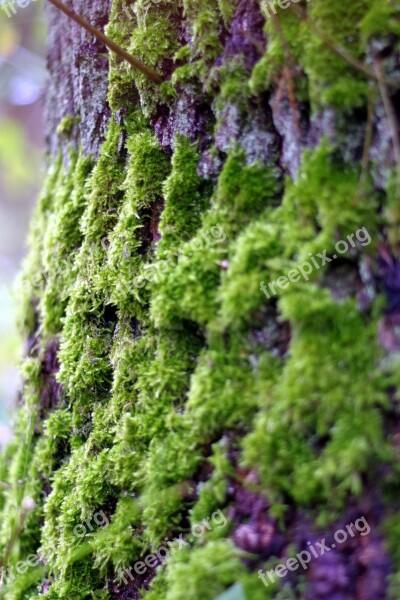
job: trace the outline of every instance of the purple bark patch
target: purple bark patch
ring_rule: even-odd
[[[239,0],[237,8],[231,23],[229,31],[225,37],[225,46],[223,54],[219,57],[216,63],[218,66],[224,63],[227,58],[238,56],[242,57],[246,68],[250,71],[263,54],[265,48],[266,42],[265,36],[263,30],[265,20],[260,9],[259,3],[254,0]]]
[[[82,28],[51,5],[47,7],[49,24],[48,57],[49,80],[46,92],[46,115],[48,151],[54,157],[60,149],[60,139],[56,129],[66,116],[77,117],[79,124],[72,129],[71,140],[77,147],[81,147],[85,154],[90,154],[97,158],[100,147],[104,140],[110,116],[110,111],[107,101],[108,79],[108,68],[107,49]],[[102,31],[108,20],[110,2],[99,0],[75,0],[73,9],[82,16],[90,15],[90,22]],[[65,142],[62,147],[65,158],[67,158],[67,145]]]

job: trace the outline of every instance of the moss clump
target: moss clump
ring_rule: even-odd
[[[318,39],[318,35],[310,31],[304,49],[304,67],[310,82],[310,93],[311,99],[320,99],[322,103],[345,109],[364,105],[368,87],[365,78],[359,74],[344,61],[341,57],[334,55],[331,49],[326,47],[323,39]],[[369,2],[365,0],[357,0],[349,6],[337,3],[329,5],[322,0],[317,0],[309,5],[309,17],[313,24],[338,45],[345,47],[351,55],[361,58],[364,49],[360,48],[360,38],[353,33],[359,29],[360,22],[369,6]]]
[[[200,548],[190,552],[180,551],[176,558],[168,562],[168,573],[166,577],[167,588],[165,596],[166,600],[183,600],[189,596],[195,600],[212,600],[227,587],[234,582],[244,570],[239,560],[237,551],[229,541],[221,540],[215,542],[211,542],[204,548]],[[147,600],[153,600],[154,596],[151,592],[143,597]]]
[[[190,239],[197,231],[200,225],[202,213],[208,205],[208,187],[198,174],[199,155],[196,146],[192,144],[188,138],[183,136],[178,136],[175,142],[174,152],[171,163],[171,173],[165,182],[164,189],[165,205],[161,216],[159,230],[161,235],[157,255],[161,258],[177,250],[182,242]]]
[[[370,5],[363,18],[360,25],[362,34],[362,40],[365,44],[370,39],[374,37],[394,34],[399,36],[400,32],[400,23],[398,17],[399,6],[397,2],[392,0],[382,0],[381,2],[374,0]]]
[[[353,301],[349,301],[338,307],[325,290],[317,290],[311,283],[306,289],[288,294],[281,303],[283,317],[290,319],[293,329],[291,353],[278,383],[272,390],[262,418],[258,418],[255,432],[246,443],[248,460],[264,466],[262,470],[264,483],[274,496],[277,491],[295,495],[296,503],[309,505],[318,500],[341,508],[348,493],[361,493],[363,474],[378,466],[381,461],[392,461],[393,457],[384,439],[381,411],[387,404],[378,370],[379,351],[374,342],[376,328],[366,326]],[[367,382],[364,373],[370,373]]]
[[[45,336],[57,335],[61,329],[61,319],[65,316],[65,311],[69,298],[62,290],[70,290],[75,282],[74,262],[82,241],[82,234],[79,227],[80,220],[85,208],[85,185],[92,167],[92,158],[81,158],[72,162],[70,173],[64,174],[64,179],[58,188],[55,198],[54,212],[48,222],[47,230],[44,236],[44,243],[46,250],[43,257],[43,277],[47,280],[40,306],[42,314],[43,332]]]
[[[79,124],[79,119],[76,117],[72,115],[68,115],[61,121],[57,129],[57,134],[60,136],[64,135],[68,138],[70,138],[72,134],[74,127]]]
[[[265,30],[268,40],[266,52],[254,69],[251,82],[252,90],[259,92],[265,90],[282,75],[284,65],[292,67],[298,96],[302,100],[309,99],[315,108],[330,106],[339,111],[348,111],[356,107],[364,107],[368,93],[368,78],[349,63],[343,56],[342,49],[350,56],[362,60],[367,53],[369,40],[374,35],[397,30],[398,24],[390,23],[396,9],[391,1],[372,4],[366,0],[359,0],[352,3],[351,7],[337,3],[327,3],[323,0],[316,0],[307,5],[307,18],[303,19],[298,8],[282,10],[277,7],[277,15],[273,15],[272,9],[266,3],[262,5],[266,18]],[[306,77],[300,76],[295,71],[296,63],[300,66]]]

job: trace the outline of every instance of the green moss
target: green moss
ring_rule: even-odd
[[[304,55],[304,44],[308,34],[307,27],[300,21],[298,17],[289,10],[281,10],[277,6],[277,18],[271,19],[270,9],[266,10],[265,6],[262,2],[263,13],[266,18],[265,28],[264,28],[268,43],[264,54],[254,68],[250,80],[250,86],[253,93],[259,93],[268,89],[282,74],[282,68],[287,62],[287,49],[289,49],[291,55],[296,61],[300,61]],[[298,87],[298,80],[296,77],[296,87]]]
[[[342,3],[327,3],[323,0],[314,0],[307,5],[307,20],[303,20],[292,10],[279,10],[275,17],[271,19],[271,9],[263,8],[267,18],[265,29],[268,41],[266,52],[254,69],[251,80],[251,86],[254,93],[266,90],[273,82],[282,77],[283,67],[287,64],[289,56],[293,63],[292,72],[299,98],[305,100],[310,99],[314,107],[330,106],[339,111],[347,111],[351,108],[365,106],[368,90],[368,78],[349,64],[340,54],[341,47],[354,58],[363,59],[369,37],[374,34],[374,27],[369,26],[373,19],[373,12],[378,10],[381,27],[388,26],[388,20],[395,10],[384,3],[375,4],[372,8],[367,0],[358,0],[349,7]],[[299,78],[294,69],[294,64],[299,64],[307,77]],[[382,32],[378,23],[374,21],[378,33]],[[334,51],[332,46],[339,50],[339,54]]]
[[[203,324],[217,316],[217,291],[221,278],[223,261],[228,257],[227,249],[239,232],[249,223],[250,219],[261,212],[263,206],[275,203],[279,192],[278,176],[275,170],[259,165],[245,166],[242,153],[233,152],[227,161],[221,174],[210,208],[204,218],[203,225],[192,240],[181,246],[181,258],[174,269],[168,270],[156,289],[152,301],[152,314],[157,325],[166,319],[170,322],[177,318],[185,318]]]
[[[145,302],[146,290],[142,290],[143,286],[138,276],[143,265],[143,254],[147,251],[146,244],[151,243],[152,231],[156,226],[160,204],[162,200],[162,185],[169,172],[169,164],[156,139],[148,130],[144,129],[132,135],[127,145],[130,158],[124,183],[121,188],[125,193],[124,202],[121,208],[118,221],[109,239],[108,260],[107,259],[108,283],[110,290],[110,302],[132,315],[142,316],[137,306]],[[143,232],[143,242],[138,241],[138,235]]]
[[[369,39],[375,36],[393,34],[400,35],[400,22],[398,18],[399,10],[400,8],[397,0],[374,0],[370,5],[360,24],[363,42],[365,46]]]
[[[111,367],[108,357],[108,353],[115,324],[107,320],[105,303],[100,291],[105,277],[105,267],[107,236],[109,230],[116,222],[121,196],[120,188],[123,180],[123,164],[118,155],[117,150],[121,131],[118,125],[113,123],[90,182],[88,204],[81,220],[81,228],[83,239],[74,267],[78,276],[67,308],[60,352],[61,367],[60,380],[65,386],[72,402],[78,402],[82,410],[75,412],[75,427],[80,428],[83,434],[86,420],[93,407],[87,402],[97,396],[99,400],[106,397],[111,381]]]
[[[228,457],[224,441],[213,445],[213,454],[208,461],[213,468],[212,474],[208,481],[200,485],[198,491],[198,499],[191,511],[191,526],[201,523],[205,516],[211,515],[218,509],[226,503],[228,487],[228,477],[233,476],[233,469]]]
[[[71,414],[65,409],[61,409],[51,414],[45,424],[43,436],[37,446],[35,460],[37,460],[39,470],[42,476],[49,478],[54,471],[54,463],[58,463],[57,458],[68,454],[64,446],[68,446],[71,433]]]
[[[228,29],[237,7],[237,0],[218,0],[218,5],[222,16],[224,20],[225,27]]]
[[[95,554],[95,566],[100,569],[103,573],[107,573],[107,567],[112,566],[117,573],[126,569],[132,564],[132,561],[139,560],[143,555],[146,550],[146,547],[141,530],[141,511],[139,506],[137,500],[126,496],[119,501],[112,519],[111,524],[101,531],[99,535],[94,536],[93,547]]]
[[[75,126],[79,124],[79,119],[76,117],[72,115],[68,115],[61,121],[57,129],[57,131],[58,135],[62,136],[63,135],[67,137],[69,139],[71,135]]]
[[[396,167],[389,175],[387,182],[387,202],[385,211],[385,215],[388,226],[388,237],[391,244],[394,248],[398,246],[400,237],[400,215],[398,203],[398,196],[400,188],[400,167]]]
[[[312,152],[305,152],[299,180],[294,184],[288,181],[282,208],[282,217],[285,222],[284,239],[287,254],[291,253],[296,246],[303,245],[298,255],[299,259],[307,256],[309,252],[314,253],[325,250],[332,252],[334,239],[341,239],[365,226],[373,238],[376,227],[376,211],[378,204],[378,197],[368,186],[363,192],[362,202],[357,199],[359,188],[359,170],[337,158],[337,153],[323,140],[319,147]]]
[[[210,543],[206,547],[197,549],[190,552],[183,550],[178,553],[168,561],[168,571],[166,577],[168,587],[165,600],[183,600],[189,597],[195,600],[214,600],[216,596],[231,584],[235,582],[244,569],[239,560],[238,552],[229,541],[222,540]],[[143,595],[146,600],[155,600],[151,593]]]
[[[61,157],[59,157],[49,170],[45,183],[32,219],[29,236],[30,253],[24,263],[18,286],[21,308],[19,320],[21,329],[24,334],[28,336],[36,327],[37,318],[35,312],[35,307],[42,295],[45,283],[43,259],[44,249],[44,239],[43,234],[47,229],[49,220],[54,206],[55,192],[60,184],[62,175],[61,162]]]
[[[161,238],[158,248],[158,254],[161,258],[178,249],[181,242],[190,239],[196,232],[200,224],[202,213],[208,204],[208,188],[197,173],[199,158],[196,146],[191,143],[189,139],[180,135],[175,142],[175,148],[172,160],[172,169],[171,174],[165,182],[164,189],[165,205],[162,214],[159,227]]]
[[[44,242],[45,250],[43,256],[43,276],[46,282],[41,304],[43,328],[46,336],[55,335],[61,331],[61,321],[64,316],[69,297],[63,290],[71,290],[77,277],[74,268],[75,259],[82,241],[82,234],[79,228],[79,223],[85,208],[85,185],[92,167],[92,158],[80,158],[71,167],[72,172],[65,174],[63,182],[59,185],[55,195],[53,215],[49,220]]]
[[[193,51],[194,56],[199,59],[202,66],[200,73],[205,75],[207,69],[206,63],[215,60],[222,50],[222,45],[220,39],[220,35],[223,25],[220,10],[216,3],[211,0],[184,0],[183,2],[185,13],[189,19],[192,25],[193,42],[194,46]],[[227,3],[223,2],[220,8],[224,7],[224,14],[225,18],[228,16]]]
[[[166,59],[171,59],[179,47],[178,42],[179,28],[173,24],[178,22],[179,6],[174,0],[164,0],[160,2],[150,4],[144,0],[138,0],[134,6],[135,10],[131,12],[128,20],[123,9],[128,7],[125,0],[114,0],[107,29],[107,34],[130,53],[150,66],[160,71]],[[109,98],[110,105],[114,111],[123,108],[130,107],[135,110],[139,100],[144,114],[149,118],[156,106],[160,90],[141,73],[132,68],[118,57],[114,57],[111,62],[112,68],[110,73]],[[167,90],[165,95],[166,99],[168,95]]]
[[[362,488],[362,476],[383,461],[393,461],[391,453],[384,440],[381,410],[386,401],[381,384],[381,377],[377,369],[379,353],[374,341],[376,334],[374,325],[367,327],[352,300],[338,305],[325,290],[318,290],[311,284],[300,291],[293,291],[281,301],[283,317],[289,319],[293,328],[291,353],[279,381],[273,389],[261,417],[257,417],[255,433],[250,435],[245,445],[248,459],[262,465],[262,477],[271,494],[278,500],[282,491],[294,496],[296,503],[309,505],[318,500],[340,508],[348,493],[359,494]],[[369,379],[365,379],[364,373],[369,373]]]
[[[285,263],[282,258],[285,249],[282,240],[282,226],[278,226],[272,223],[272,211],[267,210],[258,221],[249,225],[237,239],[233,246],[229,260],[229,267],[223,279],[219,293],[221,300],[221,313],[223,322],[225,326],[239,327],[244,323],[253,324],[256,317],[256,311],[262,308],[265,304],[265,297],[260,291],[260,284],[271,277],[271,271],[267,266]]]
[[[341,110],[356,106],[361,106],[365,103],[368,87],[364,76],[360,75],[339,56],[335,55],[322,39],[310,30],[304,49],[304,56],[303,65],[310,81],[310,98],[337,107]],[[350,54],[361,59],[362,55],[359,37],[353,33],[359,29],[359,25],[369,6],[368,0],[356,0],[349,6],[342,3],[327,4],[324,0],[316,0],[309,4],[309,16],[312,23],[336,44],[345,47]]]

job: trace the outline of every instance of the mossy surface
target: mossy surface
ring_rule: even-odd
[[[359,0],[350,5],[314,0],[309,4],[307,22],[289,10],[265,20],[257,1],[223,0],[136,2],[128,20],[123,0],[113,0],[107,35],[169,78],[159,89],[111,55],[107,101],[112,112],[100,153],[85,154],[69,135],[77,122],[74,114],[59,125],[58,136],[69,136],[69,153],[54,158],[31,226],[30,250],[21,279],[21,331],[28,341],[23,366],[23,403],[17,415],[16,437],[0,461],[0,478],[10,486],[0,490],[0,546],[4,549],[18,521],[24,496],[36,501],[8,561],[9,568],[40,550],[48,559],[15,578],[1,593],[6,600],[71,599],[213,600],[237,583],[247,599],[299,597],[304,586],[301,573],[266,590],[256,573],[268,560],[282,560],[295,542],[291,535],[299,524],[305,541],[353,514],[368,513],[375,527],[366,544],[361,587],[391,562],[382,540],[385,534],[393,548],[392,595],[395,599],[400,561],[392,539],[399,526],[390,501],[399,491],[397,414],[398,352],[389,352],[378,333],[399,310],[395,300],[398,240],[396,171],[390,151],[377,156],[378,139],[365,151],[369,81],[323,42],[320,31],[361,61],[367,58],[372,40],[396,32],[394,4]],[[296,100],[308,113],[299,124],[309,135],[307,150],[299,150],[299,171],[294,179],[281,163],[282,135],[278,132],[272,96],[290,106],[290,91],[276,91],[296,78]],[[322,252],[326,264],[267,299],[259,286],[285,276]],[[187,543],[160,565],[126,580],[126,570],[180,535]],[[369,244],[358,241],[335,263],[336,243],[363,228],[369,232]],[[217,512],[224,516],[224,526],[214,525],[192,540],[190,529]],[[311,127],[325,110],[336,116],[337,139],[323,122],[316,136]],[[356,113],[362,135],[353,152],[344,131]],[[392,60],[398,51],[397,40],[382,63],[396,75]],[[377,181],[363,155],[370,150],[374,171],[392,174]],[[307,599],[316,597],[313,580],[329,575],[310,575]],[[385,271],[375,257],[384,247]],[[385,287],[384,274],[393,276]],[[92,517],[103,514],[101,525]]]

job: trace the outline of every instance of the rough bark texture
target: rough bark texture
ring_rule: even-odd
[[[351,3],[313,0],[275,11],[255,0],[137,0],[129,6],[120,0],[74,0],[72,5],[126,49],[164,74],[167,81],[158,88],[113,56],[50,6],[48,115],[49,175],[32,224],[30,253],[21,280],[22,299],[21,328],[26,339],[25,382],[14,442],[0,461],[0,478],[11,486],[0,493],[2,516],[0,542],[5,549],[20,516],[24,496],[36,502],[9,557],[4,598],[13,599],[77,599],[214,600],[229,589],[233,600],[289,599],[374,600],[400,597],[400,517],[398,511],[400,434],[398,397],[400,336],[399,179],[398,169],[400,60],[398,6],[390,0],[355,0]],[[258,574],[323,541],[328,547],[306,565],[264,584]],[[16,575],[16,564],[41,551],[47,560]],[[343,58],[343,49],[368,67],[370,77]],[[159,555],[150,565],[132,568],[152,553]],[[342,544],[333,536],[340,529],[348,534]],[[209,527],[190,529],[209,517]],[[272,292],[267,284],[285,278]]]

